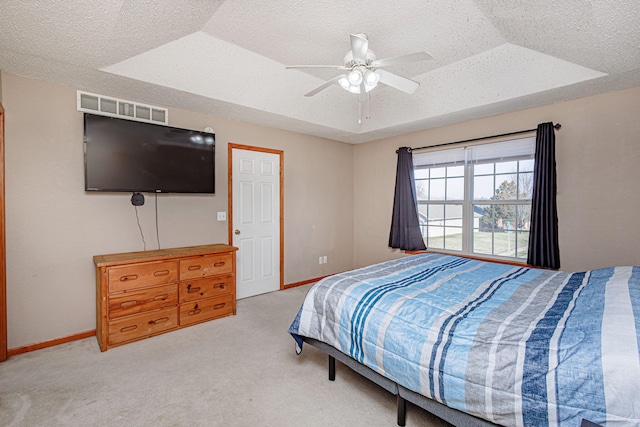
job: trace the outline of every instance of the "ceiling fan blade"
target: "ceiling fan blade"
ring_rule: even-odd
[[[413,94],[420,84],[417,82],[412,80],[389,72],[381,69],[378,69],[374,72],[380,76],[379,82],[408,94]]]
[[[306,97],[311,97],[335,83],[343,76],[339,75],[327,81],[320,86],[304,95]]]
[[[429,53],[425,52],[416,53],[394,57],[376,60],[371,63],[371,67],[377,68],[382,67],[403,63],[434,59]]]
[[[351,47],[353,59],[362,63],[366,63],[366,57],[368,50],[368,40],[366,34],[353,34],[350,36],[351,42]]]
[[[314,68],[326,68],[342,70],[347,70],[347,68],[342,65],[293,65],[289,66],[286,66],[285,69],[295,69]]]

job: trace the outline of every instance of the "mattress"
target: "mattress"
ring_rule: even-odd
[[[640,267],[619,267],[580,272],[562,272],[501,264],[439,254],[419,254],[324,278],[311,288],[289,330],[301,351],[304,336],[327,343],[358,362],[405,388],[455,409],[503,426],[579,426],[583,419],[607,426],[640,426]]]

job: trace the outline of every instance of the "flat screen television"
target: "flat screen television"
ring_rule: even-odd
[[[215,135],[210,133],[84,113],[85,191],[117,192],[196,193],[215,193]]]

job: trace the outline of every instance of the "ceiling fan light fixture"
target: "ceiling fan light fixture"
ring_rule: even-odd
[[[360,85],[360,84],[363,80],[363,76],[360,70],[354,69],[349,73],[348,78],[349,82],[353,85]]]
[[[365,81],[364,85],[365,89],[365,92],[370,92],[372,90],[376,87],[377,87],[377,83],[371,84]]]
[[[360,92],[360,85],[351,85],[346,89],[350,92],[355,94],[359,94]]]
[[[372,85],[374,87],[376,86],[380,78],[378,74],[371,70],[366,70],[364,74],[364,79],[366,84]]]
[[[346,90],[349,90],[350,84],[350,83],[346,75],[343,74],[343,75],[339,77],[338,82],[341,87]]]

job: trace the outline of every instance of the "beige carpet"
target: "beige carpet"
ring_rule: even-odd
[[[295,355],[294,342],[287,331],[308,289],[308,285],[238,301],[238,314],[120,347],[101,353],[94,337],[13,357],[0,365],[0,426],[318,426],[396,426],[395,397],[337,362],[337,381],[327,381],[327,356],[308,345],[300,356]],[[408,403],[407,426],[443,426],[447,425]]]

